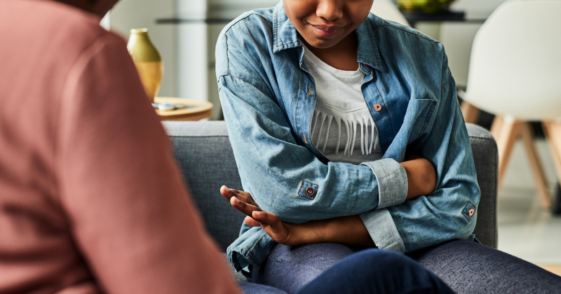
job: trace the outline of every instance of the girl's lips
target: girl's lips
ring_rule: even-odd
[[[328,38],[336,35],[340,32],[343,31],[344,27],[333,26],[315,25],[311,25],[319,36]]]

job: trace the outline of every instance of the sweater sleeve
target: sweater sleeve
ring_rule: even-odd
[[[101,287],[108,293],[239,293],[237,288],[217,247],[205,231],[201,219],[190,198],[175,162],[167,136],[147,98],[123,40],[109,33],[101,36],[82,53],[68,76],[59,113],[60,132],[57,139],[57,176],[61,203],[71,224],[75,242],[84,255]]]

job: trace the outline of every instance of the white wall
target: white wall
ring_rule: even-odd
[[[458,0],[452,4],[452,9],[466,11],[466,17],[469,21],[469,19],[485,19],[500,5],[508,0]]]
[[[178,95],[177,86],[177,27],[172,25],[156,24],[156,18],[168,18],[173,17],[176,13],[176,5],[175,0],[120,0],[110,14],[110,19],[111,29],[119,33],[127,40],[132,28],[148,28],[150,38],[160,53],[164,64],[164,74],[162,84],[158,96],[170,96],[174,97]],[[199,1],[197,0],[188,0],[191,1]]]
[[[208,24],[202,21],[177,24],[178,32],[178,60],[178,96],[187,98],[210,101],[214,106],[212,118],[217,120],[221,115],[221,111],[215,72],[215,47],[218,36],[226,23],[214,23]],[[228,0],[177,0],[177,18],[193,20],[216,19],[233,19],[246,11],[258,8],[275,6],[278,0],[240,0],[236,1]]]
[[[465,23],[459,22],[446,22],[441,25],[438,32],[437,39],[441,41],[445,47],[449,61],[449,66],[458,86],[466,87],[468,75],[472,44],[476,34],[485,19],[501,4],[507,0],[459,0],[452,5],[452,9],[466,12],[466,20],[477,20],[480,22],[469,22]]]

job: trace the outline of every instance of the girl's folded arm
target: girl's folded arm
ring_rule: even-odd
[[[290,125],[284,113],[271,92],[248,81],[232,75],[228,74],[219,77],[219,91],[230,139],[243,185],[245,190],[251,193],[261,208],[279,216],[282,220],[297,223],[313,220],[355,215],[383,206],[395,205],[405,201],[407,194],[407,173],[404,167],[393,159],[384,159],[376,161],[369,166],[330,162],[325,164],[315,157],[309,149],[297,143]]]
[[[480,194],[470,141],[456,95],[455,84],[448,67],[446,56],[443,51],[442,79],[441,96],[435,110],[435,120],[432,124],[432,128],[422,140],[416,150],[419,155],[430,160],[436,171],[436,187],[433,193],[385,209],[375,210],[360,215],[373,240],[379,247],[407,252],[437,244],[446,241],[454,239],[466,239],[471,235],[475,227]]]

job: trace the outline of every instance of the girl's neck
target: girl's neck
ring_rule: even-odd
[[[337,44],[329,48],[322,49],[313,47],[306,42],[304,38],[300,38],[314,55],[329,65],[337,69],[353,71],[358,69],[357,53],[358,45],[358,41],[355,33],[351,33]]]

